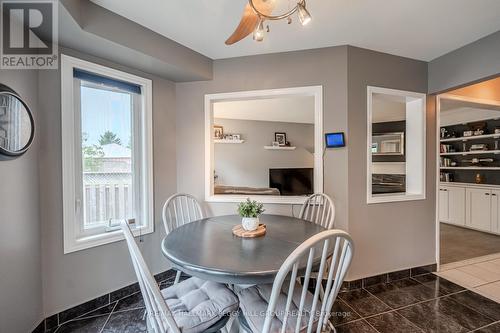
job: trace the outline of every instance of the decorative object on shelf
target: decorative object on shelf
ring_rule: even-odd
[[[474,136],[479,136],[484,134],[486,132],[483,130],[477,129],[479,130],[474,131]]]
[[[446,128],[441,128],[440,131],[440,137],[443,138],[441,139],[446,138],[447,130]]]
[[[484,177],[479,173],[478,172],[475,176],[475,183],[478,184],[482,184],[484,181]]]
[[[478,159],[480,158],[473,158],[470,160],[463,160],[463,162],[467,163],[471,163],[473,165],[478,165],[484,163],[490,163],[494,162],[494,159],[490,158]]]
[[[251,201],[248,197],[245,202],[241,202],[238,206],[238,212],[242,219],[242,226],[245,230],[250,231],[256,230],[260,224],[259,217],[265,210],[262,203],[258,203],[257,201]]]
[[[273,141],[272,143],[272,147],[279,147],[279,142],[277,141]]]
[[[494,130],[495,135],[496,134],[500,134],[500,127],[496,127]]]
[[[223,139],[224,136],[223,127],[224,126],[214,125],[213,128],[214,135],[212,136],[216,139]]]
[[[225,143],[232,144],[230,143],[239,144],[244,143],[245,141],[241,139],[241,135],[239,134],[223,134],[221,138],[214,137],[214,143]]]
[[[470,148],[470,151],[487,151],[488,149],[488,145],[486,144],[472,144]]]
[[[463,133],[463,137],[469,137],[473,136],[473,131],[464,131]]]
[[[279,143],[279,146],[286,146],[287,141],[286,138],[286,133],[282,132],[275,132],[275,141]]]
[[[35,127],[33,115],[29,107],[14,90],[0,83],[0,159],[10,159],[21,156],[28,150],[32,143],[34,138],[34,133]]]
[[[284,13],[273,15],[273,11],[276,9],[277,1],[273,0],[248,0],[239,24],[231,36],[226,40],[225,45],[231,45],[240,41],[253,32],[253,39],[259,42],[263,40],[266,32],[270,31],[269,26],[265,26],[265,21],[268,20],[272,21],[286,19],[289,25],[292,21],[291,16],[297,13],[300,23],[304,26],[308,24],[312,19],[312,18],[306,7],[306,0],[298,0],[294,6],[290,8]]]

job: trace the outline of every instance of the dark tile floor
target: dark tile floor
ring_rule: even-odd
[[[489,333],[500,333],[500,304],[494,302],[448,281],[431,274],[426,274],[417,277],[407,278],[389,283],[375,285],[365,288],[341,293],[332,311],[332,322],[339,333],[419,333],[428,332],[451,333],[468,332]],[[143,318],[144,304],[139,293],[137,293],[62,325],[53,332],[61,333],[78,332],[98,332],[109,333],[146,332],[146,325]],[[166,287],[172,282],[163,282],[160,287]]]
[[[441,223],[440,226],[440,254],[441,264],[445,264],[464,260],[496,253],[500,253],[500,236],[495,235]]]

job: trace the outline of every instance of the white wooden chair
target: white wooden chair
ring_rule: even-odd
[[[148,332],[161,333],[180,333],[184,332],[197,333],[215,333],[224,330],[232,312],[238,310],[238,300],[236,295],[223,284],[201,280],[197,278],[191,278],[168,288],[160,290],[153,276],[149,270],[135,241],[132,233],[126,220],[122,220],[121,225],[128,247],[133,265],[145,304],[148,328]],[[167,304],[173,305],[172,310]]]
[[[321,332],[329,326],[330,313],[345,276],[349,268],[354,251],[352,239],[346,232],[338,230],[327,230],[313,236],[302,244],[286,259],[278,273],[273,285],[260,285],[241,290],[238,294],[242,311],[240,318],[240,324],[244,331],[255,333],[302,333]],[[319,265],[320,275],[328,269],[328,275],[325,288],[323,301],[320,300],[320,286],[324,281],[317,279],[314,294],[308,291],[308,287],[313,267]],[[295,281],[300,272],[299,267],[305,267],[304,281],[302,285]],[[328,265],[328,258],[333,251],[332,260]],[[322,253],[319,257],[316,253]]]
[[[166,233],[168,234],[175,229],[185,224],[204,218],[204,215],[201,206],[195,197],[191,195],[182,193],[178,193],[173,195],[167,199],[162,210],[162,218]],[[176,284],[180,281],[181,272],[177,271],[174,284]]]
[[[327,229],[331,229],[334,227],[335,213],[335,206],[332,200],[328,195],[320,193],[311,195],[302,206],[301,210],[299,214],[299,218],[309,221],[322,226]]]

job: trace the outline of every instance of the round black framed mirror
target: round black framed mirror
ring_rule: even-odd
[[[28,150],[33,141],[34,135],[34,119],[31,111],[28,106],[15,91],[7,86],[0,84],[0,155],[4,158],[12,158],[20,156]]]

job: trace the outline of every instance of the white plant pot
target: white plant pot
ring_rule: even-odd
[[[258,227],[260,222],[258,217],[256,218],[243,217],[242,220],[242,225],[245,230],[250,231],[256,230]]]

